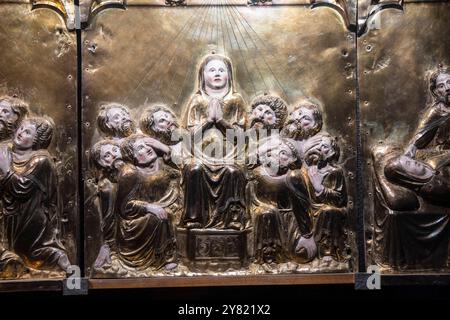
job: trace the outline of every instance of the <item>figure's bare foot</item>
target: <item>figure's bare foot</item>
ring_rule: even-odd
[[[317,246],[315,242],[313,237],[306,238],[302,236],[297,243],[295,250],[298,253],[302,253],[302,255],[306,255],[306,259],[309,261],[313,259],[316,256],[317,252]]]
[[[71,265],[67,255],[65,254],[64,254],[60,256],[58,260],[58,265],[64,272],[68,272],[68,270]]]
[[[94,263],[94,268],[99,269],[106,265],[110,265],[112,261],[111,260],[111,252],[110,247],[106,244],[105,244],[100,248],[99,253]]]
[[[170,271],[176,268],[177,268],[178,264],[176,263],[169,263],[165,265],[165,269],[166,271]]]

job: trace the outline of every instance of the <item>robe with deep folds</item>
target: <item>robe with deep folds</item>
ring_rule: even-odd
[[[149,268],[158,269],[169,263],[174,262],[176,258],[175,245],[175,239],[172,220],[177,208],[179,175],[177,171],[170,167],[160,164],[156,172],[148,173],[144,172],[132,164],[126,164],[120,170],[118,181],[118,192],[115,206],[117,223],[116,247],[118,255],[125,264],[134,268],[143,269]],[[169,219],[161,219],[149,212],[147,208],[149,204],[158,205],[166,211]]]
[[[339,261],[346,259],[345,246],[345,227],[347,212],[347,193],[344,172],[340,167],[328,165],[324,178],[322,183],[324,187],[323,191],[317,195],[310,181],[305,168],[302,169],[306,178],[309,191],[311,198],[311,211],[313,223],[313,228],[314,236],[318,246],[318,254],[322,257],[329,254]]]
[[[234,145],[234,142],[226,141],[226,129],[217,123],[212,125],[204,130],[212,129],[202,141],[196,141],[195,136],[202,131],[202,127],[207,121],[210,98],[206,94],[199,92],[193,96],[189,104],[184,121],[184,127],[188,129],[193,136],[193,157],[183,167],[182,183],[184,190],[184,209],[181,224],[196,223],[201,227],[226,228],[224,221],[224,213],[228,211],[229,204],[233,202],[244,202],[245,180],[243,149],[232,147],[227,149],[226,144]],[[220,100],[224,120],[238,132],[243,133],[246,123],[246,115],[245,104],[241,96],[236,93],[230,93]],[[207,155],[203,152],[208,143],[222,145],[219,154]]]
[[[60,240],[60,218],[58,210],[58,204],[57,175],[55,166],[48,152],[41,150],[34,152],[28,159],[19,160],[14,157],[11,166],[11,171],[1,182],[1,196],[6,228],[7,239],[10,250],[19,255],[27,265],[33,268],[58,269],[58,262],[61,257],[66,257],[65,249]]]
[[[410,143],[415,145],[419,149],[450,150],[450,110],[443,108],[441,104],[430,106],[427,110],[426,110]],[[427,155],[420,155],[424,152],[419,152],[419,158],[425,159]],[[447,150],[447,157],[450,157],[450,152]]]
[[[115,204],[117,192],[117,180],[114,173],[110,172],[106,174],[99,180],[97,187],[97,193],[98,197],[101,221],[101,228],[103,239],[103,243],[108,245],[111,250],[115,252],[115,234],[116,230],[115,211]]]
[[[442,168],[429,181],[412,185],[398,179],[388,179],[384,173],[385,166],[391,159],[402,155],[402,148],[377,147],[373,152],[375,193],[374,210],[374,233],[373,238],[374,257],[376,262],[382,265],[391,267],[397,270],[416,269],[414,270],[429,269],[437,270],[448,266],[450,232],[450,216],[447,208],[449,204],[447,193],[450,191],[448,167]],[[440,163],[430,159],[428,163],[434,168],[439,168]]]
[[[16,278],[20,276],[27,271],[27,269],[24,264],[23,260],[16,254],[10,251],[5,249],[4,246],[0,245],[0,278]]]
[[[312,226],[309,213],[309,197],[307,188],[303,177],[298,170],[293,171],[289,171],[285,174],[279,176],[271,177],[267,174],[262,166],[253,170],[247,189],[247,196],[249,203],[249,208],[252,214],[254,229],[255,259],[258,263],[268,263],[272,262],[281,263],[291,261],[296,261],[302,263],[312,259],[304,253],[295,252],[297,243],[302,236],[308,238],[312,236],[311,230]]]

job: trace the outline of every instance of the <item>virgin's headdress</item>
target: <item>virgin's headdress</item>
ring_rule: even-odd
[[[205,86],[204,74],[204,70],[206,66],[210,61],[217,60],[222,61],[228,69],[228,84],[229,90],[227,94],[231,94],[235,92],[234,83],[232,63],[230,59],[220,54],[213,53],[204,57],[201,62],[199,66],[198,73],[198,84],[197,82],[198,89],[198,93],[206,95]]]

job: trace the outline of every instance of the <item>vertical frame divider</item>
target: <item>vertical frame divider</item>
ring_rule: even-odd
[[[76,29],[77,53],[77,131],[78,136],[77,143],[78,155],[77,153],[78,169],[78,186],[77,184],[79,199],[79,214],[80,218],[79,235],[80,239],[78,252],[79,256],[79,264],[81,272],[81,277],[86,277],[85,266],[85,232],[84,201],[84,175],[83,152],[83,140],[82,127],[83,123],[82,102],[83,97],[82,94],[82,30],[79,21],[80,21],[79,0],[74,0],[75,10]]]
[[[356,106],[355,104],[356,111],[356,148],[357,152],[356,159],[356,215],[356,236],[357,248],[358,264],[357,269],[353,272],[365,272],[366,270],[365,230],[364,207],[364,164],[364,152],[362,143],[361,128],[360,96],[359,58],[358,45],[358,28],[354,32],[356,59],[355,65],[356,73],[355,89],[356,91]],[[359,15],[359,0],[356,3],[356,25],[358,26]]]
[[[355,50],[356,56],[355,67],[356,81],[355,79],[356,102],[355,106],[356,116],[356,242],[358,262],[357,267],[354,271],[354,273],[365,273],[367,268],[366,263],[365,228],[364,209],[364,151],[361,132],[361,112],[359,102],[360,104],[360,90],[359,83],[360,79],[359,74],[359,55],[358,48],[359,34],[358,30],[359,12],[359,0],[356,3],[356,29],[354,33],[355,37]]]

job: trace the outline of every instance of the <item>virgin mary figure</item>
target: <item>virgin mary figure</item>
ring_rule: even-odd
[[[233,77],[232,64],[229,58],[216,54],[212,54],[205,57],[200,65],[198,73],[198,90],[191,98],[186,109],[183,125],[189,132],[193,140],[193,155],[183,167],[183,177],[182,181],[185,197],[184,211],[181,221],[181,225],[188,228],[223,228],[244,229],[248,220],[244,217],[237,218],[242,223],[233,223],[231,227],[225,222],[225,218],[228,207],[233,201],[244,203],[244,197],[245,183],[243,149],[235,142],[235,138],[243,137],[244,130],[247,120],[246,104],[240,94],[235,91]]]

